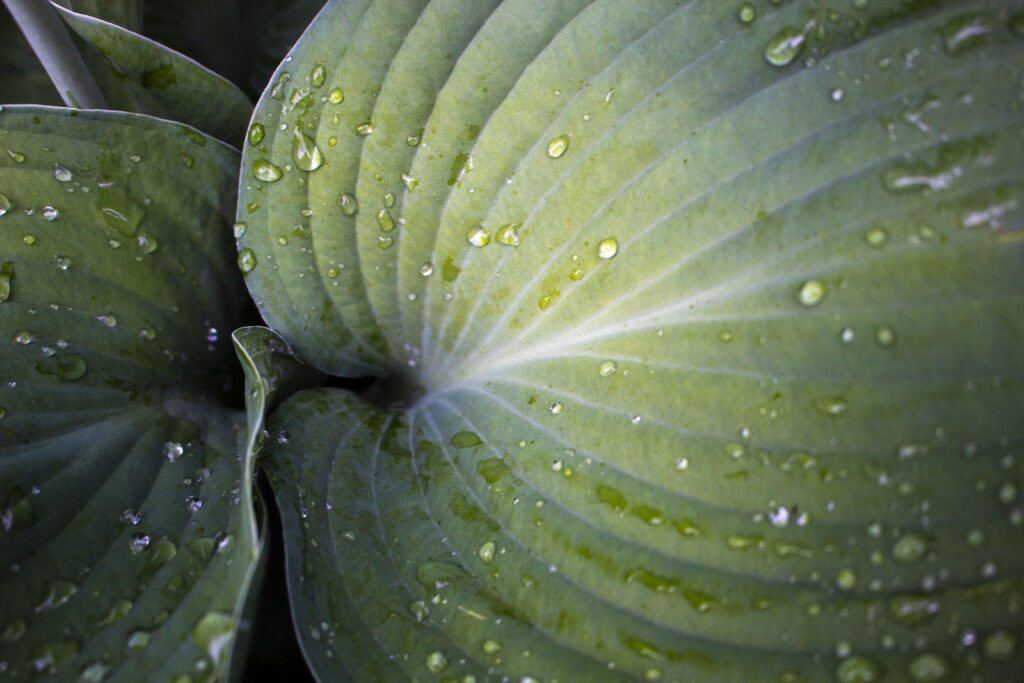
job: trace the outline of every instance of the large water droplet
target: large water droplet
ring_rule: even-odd
[[[908,672],[913,680],[923,683],[937,681],[947,677],[951,672],[951,666],[941,657],[931,653],[925,653],[913,659],[908,666]]]
[[[55,163],[53,171],[55,179],[61,182],[68,182],[72,180],[73,176],[70,170],[63,166]]]
[[[800,288],[798,294],[798,299],[801,304],[808,307],[814,306],[821,303],[827,292],[826,285],[818,280],[808,280],[803,283]]]
[[[607,238],[598,243],[598,254],[601,259],[612,259],[618,252],[618,242],[613,238]]]
[[[356,135],[361,136],[366,136],[372,134],[373,130],[372,122],[365,122],[360,124],[355,127],[355,131]]]
[[[247,248],[240,250],[238,258],[238,265],[243,274],[248,274],[257,266],[257,259],[255,254],[252,249]]]
[[[478,555],[483,562],[488,563],[493,561],[495,554],[495,545],[492,541],[487,541],[478,548]]]
[[[194,643],[205,652],[212,662],[216,665],[224,654],[234,635],[234,622],[231,615],[218,612],[209,612],[199,619],[193,630],[192,637]]]
[[[806,37],[804,32],[794,26],[786,26],[779,31],[769,42],[764,51],[764,56],[767,61],[774,66],[781,67],[789,65],[798,57],[805,45]]]
[[[266,182],[273,182],[277,181],[282,177],[283,173],[282,169],[272,164],[268,161],[264,159],[259,159],[254,162],[253,167],[253,174],[256,179]]]
[[[133,555],[141,553],[144,550],[150,546],[150,537],[146,534],[138,533],[132,535],[129,540],[129,549]]]
[[[498,243],[510,246],[518,246],[520,242],[519,229],[523,225],[520,223],[508,223],[501,227],[495,235],[495,239]]]
[[[882,672],[881,666],[864,656],[854,655],[843,660],[836,669],[836,678],[841,683],[870,683],[881,679]]]
[[[312,139],[300,131],[296,130],[294,135],[293,144],[293,156],[298,168],[305,171],[315,171],[323,164],[323,158],[321,152]]]
[[[45,206],[42,211],[42,215],[44,219],[49,222],[53,222],[57,219],[59,215],[59,211],[55,208],[51,206]]]
[[[395,225],[394,221],[388,209],[384,208],[379,211],[376,216],[378,225],[382,231],[389,232],[394,229]]]
[[[341,104],[344,100],[344,96],[343,91],[337,88],[334,88],[329,92],[328,97],[328,102],[332,104]]]
[[[258,145],[264,138],[265,134],[265,130],[263,125],[259,123],[253,123],[248,130],[248,140],[251,145]]]
[[[62,607],[77,591],[77,586],[73,583],[63,580],[55,580],[49,586],[42,600],[35,608],[36,614]]]
[[[560,158],[566,151],[569,145],[569,135],[561,135],[551,140],[548,145],[547,152],[551,158]]]
[[[749,2],[745,2],[740,7],[737,13],[737,18],[741,23],[749,25],[755,21],[756,17],[756,9]]]
[[[470,244],[476,247],[483,247],[489,244],[491,237],[489,232],[482,227],[479,227],[469,232],[467,239]]]
[[[894,544],[893,551],[893,555],[896,560],[906,563],[917,561],[923,557],[927,549],[927,543],[925,539],[918,535],[914,534],[908,534],[903,536]]]
[[[440,673],[446,669],[448,661],[445,655],[439,651],[434,651],[427,656],[426,661],[426,666],[431,672]]]
[[[7,214],[13,207],[12,203],[6,195],[0,194],[0,216]]]
[[[322,87],[326,78],[326,70],[323,64],[317,64],[311,71],[309,79],[311,84],[314,88]]]

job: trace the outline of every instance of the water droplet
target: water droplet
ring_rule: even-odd
[[[908,666],[908,672],[913,680],[921,682],[931,682],[940,680],[951,674],[951,669],[948,663],[944,659],[937,655],[930,653],[925,653],[913,659]]]
[[[740,22],[748,25],[754,22],[756,18],[756,9],[749,3],[744,2],[740,7],[737,13],[737,17]]]
[[[9,149],[8,148],[7,152],[11,159],[16,163],[24,163],[26,157],[22,153]]]
[[[100,662],[95,662],[88,665],[82,669],[79,680],[89,683],[98,683],[104,680],[110,668]]]
[[[806,37],[804,32],[794,26],[786,26],[779,31],[769,42],[764,51],[764,57],[772,66],[781,67],[789,65],[799,56],[805,45]]]
[[[818,280],[808,280],[803,283],[800,288],[798,294],[798,299],[801,304],[808,307],[818,305],[826,295],[827,289],[825,284]]]
[[[482,649],[485,654],[492,655],[499,653],[502,649],[503,645],[499,642],[494,640],[486,640],[482,645]]]
[[[0,304],[9,300],[12,290],[11,282],[13,278],[13,262],[10,261],[0,264]]]
[[[243,274],[248,274],[256,267],[257,263],[256,256],[252,249],[247,248],[239,251],[238,262],[239,267]]]
[[[55,580],[50,585],[42,600],[35,608],[36,614],[62,607],[77,591],[77,586],[70,582],[62,580]]]
[[[311,84],[314,88],[322,87],[326,78],[326,68],[321,64],[317,64],[311,71],[309,79]]]
[[[431,275],[434,271],[433,265],[429,262],[425,262],[420,266],[419,271],[422,276],[427,277]]]
[[[248,130],[248,140],[251,145],[257,145],[265,138],[265,130],[263,125],[259,123],[253,123]]]
[[[248,225],[244,222],[238,222],[233,225],[233,236],[237,239],[241,238],[245,233]]]
[[[72,180],[73,176],[70,170],[56,163],[53,170],[55,179],[61,182],[68,182]]]
[[[927,544],[925,539],[918,535],[914,534],[908,534],[903,536],[894,544],[893,551],[893,555],[897,561],[907,563],[917,561],[923,557],[927,549]]]
[[[137,238],[137,244],[142,252],[148,254],[154,253],[159,247],[159,242],[154,238],[146,234],[139,234]]]
[[[429,614],[429,609],[425,602],[421,601],[413,601],[408,608],[410,613],[415,617],[418,622],[422,622]]]
[[[483,247],[489,244],[491,237],[489,232],[482,227],[478,227],[470,232],[467,237],[467,239],[471,245],[478,247]]]
[[[385,232],[389,232],[394,229],[395,225],[394,221],[388,209],[384,208],[379,211],[376,216],[377,222],[381,230]]]
[[[844,397],[824,397],[816,400],[815,405],[818,410],[828,415],[837,417],[846,413],[848,405]]]
[[[389,235],[379,235],[377,241],[377,245],[379,249],[386,249],[390,248],[393,244],[393,238]]]
[[[72,660],[78,654],[79,646],[75,640],[43,643],[33,648],[31,655],[32,666],[39,672],[53,673],[58,668]]]
[[[146,534],[138,533],[132,535],[129,540],[129,548],[132,554],[138,554],[150,546],[150,537]]]
[[[356,135],[361,136],[366,136],[372,134],[373,130],[372,122],[365,122],[360,124],[355,127],[355,131]]]
[[[13,204],[6,195],[0,194],[0,216],[7,214],[7,212],[13,208]]]
[[[191,155],[186,153],[182,153],[181,157],[183,167],[187,169],[192,169],[194,166],[194,159]]]
[[[520,242],[520,238],[518,230],[522,227],[522,223],[508,223],[501,227],[495,235],[495,239],[498,243],[509,246],[518,246]]]
[[[176,545],[168,539],[164,538],[152,543],[149,553],[150,558],[140,572],[140,577],[146,577],[152,575],[175,556],[177,551]]]
[[[310,172],[317,170],[323,164],[323,158],[320,151],[312,139],[297,129],[294,134],[293,145],[293,157],[299,169]]]
[[[34,335],[28,330],[20,330],[14,335],[14,339],[15,343],[22,345],[26,345],[31,344],[34,339]]]
[[[830,93],[830,97],[833,102],[841,102],[844,98],[844,89],[837,87],[832,89]]]
[[[608,238],[601,241],[598,245],[598,254],[601,259],[612,259],[618,252],[618,242],[613,238]]]
[[[136,526],[142,521],[142,515],[138,511],[132,508],[125,508],[121,513],[119,517],[120,521],[130,526]]]
[[[615,374],[617,370],[617,364],[613,361],[606,361],[602,363],[599,369],[599,375],[602,377],[609,377]]]
[[[186,508],[189,512],[193,514],[197,512],[202,508],[203,504],[202,500],[196,496],[190,496],[186,498]]]
[[[427,656],[426,661],[426,666],[432,673],[441,673],[447,668],[448,661],[444,654],[439,651],[434,651]]]
[[[264,159],[259,159],[253,163],[253,174],[256,179],[266,182],[274,182],[278,180],[282,177],[283,173],[282,169],[272,164],[268,161]]]
[[[568,135],[561,135],[551,140],[548,145],[547,150],[549,157],[559,159],[566,151],[569,145],[569,139]]]
[[[420,132],[409,134],[406,139],[406,145],[415,147],[419,145],[421,141],[422,135],[422,130]]]
[[[347,193],[342,192],[338,194],[337,203],[341,208],[342,213],[346,216],[353,216],[357,211],[357,203],[355,197]]]
[[[483,562],[488,563],[493,561],[495,554],[495,544],[491,540],[481,545],[478,550],[478,555]]]
[[[203,650],[215,665],[219,663],[234,635],[234,622],[231,615],[218,612],[209,612],[199,619],[194,628],[192,635],[193,642],[202,650]]]
[[[343,91],[337,88],[334,88],[329,92],[328,97],[328,102],[332,104],[341,104],[344,100],[344,96]]]
[[[76,381],[86,375],[87,364],[84,358],[78,354],[58,354],[54,353],[45,357],[34,365],[40,374],[56,376],[59,381],[64,382]]]
[[[141,650],[148,646],[151,639],[151,636],[149,632],[142,630],[137,630],[130,635],[126,643],[126,647],[131,650]]]
[[[949,54],[955,55],[979,44],[984,35],[992,31],[994,27],[985,16],[974,14],[957,18],[947,23],[943,30],[944,47]]]
[[[857,580],[856,574],[852,569],[846,568],[840,571],[836,576],[836,586],[843,590],[851,590],[856,586]]]
[[[896,340],[896,334],[892,327],[885,325],[879,325],[875,331],[875,337],[877,342],[880,346],[888,348],[894,345]]]
[[[983,643],[983,650],[986,656],[992,659],[1006,659],[1012,656],[1016,648],[1016,638],[1011,632],[1004,630],[997,630],[989,635]]]
[[[847,344],[852,343],[855,338],[855,331],[851,328],[844,328],[841,333],[840,338],[843,344]]]
[[[106,617],[97,623],[103,627],[108,626],[118,621],[126,615],[132,609],[133,602],[123,599],[115,601]]]
[[[8,623],[0,637],[6,642],[12,643],[21,639],[24,635],[27,629],[26,621],[19,619],[14,619]]]
[[[555,403],[550,405],[549,409],[552,415],[559,415],[563,411],[563,407],[561,403]]]
[[[837,668],[836,673],[837,680],[841,683],[869,683],[880,680],[882,673],[881,666],[864,656],[854,655],[843,660]]]
[[[5,507],[0,514],[0,524],[5,531],[20,529],[30,526],[35,522],[36,516],[30,501],[22,492],[20,488],[15,487],[8,496]]]
[[[170,462],[174,462],[184,454],[184,447],[179,442],[169,441],[163,445],[163,453],[165,458]]]

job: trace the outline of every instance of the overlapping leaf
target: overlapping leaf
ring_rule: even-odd
[[[241,606],[254,573],[259,546],[253,509],[243,413],[224,404],[240,392],[228,335],[239,320],[244,297],[230,257],[230,216],[238,153],[191,128],[143,116],[34,107],[5,107],[0,116],[0,239],[3,267],[0,310],[3,384],[0,388],[0,501],[3,525],[0,542],[0,668],[6,676],[23,680],[55,672],[65,680],[207,680],[227,669],[239,626]]]
[[[1021,668],[1021,476],[1024,198],[1019,90],[1024,4],[1017,2],[873,2],[835,9],[818,3],[623,2],[379,2],[331,3],[297,45],[258,106],[242,163],[240,262],[264,317],[307,359],[330,373],[381,372],[405,409],[386,413],[337,390],[306,393],[289,400],[272,421],[268,460],[285,517],[294,612],[306,654],[320,677],[702,680],[922,680],[1008,677]]]

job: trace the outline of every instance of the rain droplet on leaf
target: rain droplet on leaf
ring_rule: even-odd
[[[547,152],[550,157],[556,159],[561,157],[567,150],[569,143],[569,139],[568,135],[561,135],[551,140],[548,145]]]
[[[256,179],[266,182],[274,182],[278,180],[282,177],[283,173],[282,169],[263,159],[259,159],[253,163],[253,174]]]
[[[779,31],[769,42],[764,51],[764,57],[772,66],[781,67],[791,64],[803,50],[806,39],[804,32],[794,26],[786,26]]]
[[[612,259],[618,252],[618,242],[613,238],[607,238],[598,243],[598,254],[601,259]]]
[[[296,129],[293,141],[293,157],[299,169],[310,172],[317,170],[323,164],[323,159],[322,154],[313,140]]]
[[[55,179],[61,182],[68,182],[72,180],[73,176],[70,170],[59,164],[55,164],[53,170]]]
[[[469,232],[467,239],[470,244],[476,247],[483,247],[489,244],[491,237],[489,232],[482,227],[479,227]]]

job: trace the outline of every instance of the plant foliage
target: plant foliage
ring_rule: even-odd
[[[182,20],[206,12],[202,3],[122,3],[98,19],[82,4],[58,9],[115,112],[5,105],[0,117],[0,334],[5,384],[1,388],[0,678],[238,680],[267,538],[252,477],[266,473],[281,517],[291,615],[305,659],[317,680],[1011,681],[1024,667],[1024,512],[1020,490],[1024,472],[1024,239],[1024,2],[1013,0],[758,1],[331,0],[298,37],[319,2],[259,2],[237,16],[250,41],[238,56]],[[139,32],[171,41],[261,96],[254,110],[235,85]],[[275,15],[293,31],[263,42],[250,17]],[[250,326],[242,280],[267,327]],[[12,51],[11,73],[36,73],[26,55]],[[226,340],[232,331],[245,386]],[[280,65],[263,81],[268,51]],[[360,393],[354,378],[376,378]]]

